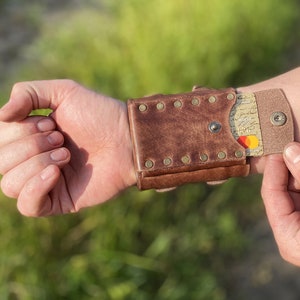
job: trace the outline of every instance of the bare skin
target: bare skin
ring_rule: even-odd
[[[41,81],[22,83],[15,85],[12,91],[10,101],[0,112],[0,119],[4,121],[0,123],[0,133],[1,137],[0,146],[0,172],[4,175],[0,186],[7,196],[18,199],[17,206],[21,213],[28,216],[39,216],[75,212],[84,207],[92,206],[108,200],[135,183],[135,178],[132,161],[132,152],[128,126],[126,106],[121,102],[86,89],[73,81],[65,80],[56,80],[52,81]],[[53,110],[51,117],[46,118],[27,116],[34,109],[47,107]]]
[[[274,234],[275,239],[282,257],[287,261],[300,267],[300,188],[300,143],[291,143],[286,148],[283,156],[279,155],[270,156],[266,161],[264,173],[264,177],[262,187],[262,195],[264,202],[268,219]]]

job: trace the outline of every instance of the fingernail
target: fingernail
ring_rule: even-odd
[[[297,145],[294,144],[287,147],[284,152],[285,158],[290,162],[294,164],[296,164],[300,162],[300,147]]]
[[[54,121],[49,118],[43,118],[45,119],[41,119],[37,124],[38,129],[43,132],[50,131],[54,129],[55,129],[55,125]]]
[[[61,145],[63,142],[63,137],[59,132],[55,131],[51,133],[47,136],[47,138],[48,142],[52,145],[54,146]]]
[[[52,166],[50,166],[52,165],[48,166],[41,172],[40,176],[43,181],[44,179],[44,181],[53,176],[54,172],[54,170]]]
[[[61,148],[56,150],[52,152],[51,152],[50,156],[52,160],[57,161],[62,161],[66,159],[67,159],[68,155],[68,153],[65,148]]]

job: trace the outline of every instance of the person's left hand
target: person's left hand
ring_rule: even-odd
[[[86,207],[96,205],[108,200],[135,183],[136,179],[133,166],[132,151],[126,105],[122,102],[89,90],[71,80],[51,80],[17,83],[12,90],[10,100],[0,111],[0,157],[0,172],[3,176],[1,183],[2,190],[6,195],[17,199],[17,205],[20,212],[28,216],[41,216],[74,212]],[[36,117],[28,116],[31,111],[40,108],[49,108],[53,110],[51,117]]]

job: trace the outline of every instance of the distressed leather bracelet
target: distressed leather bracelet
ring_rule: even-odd
[[[164,189],[178,186],[186,183],[218,181],[234,177],[248,176],[250,169],[248,158],[252,156],[260,156],[282,152],[286,144],[294,140],[294,134],[292,114],[287,99],[281,89],[274,89],[245,94],[239,93],[233,88],[219,90],[200,87],[195,87],[192,92],[168,95],[158,95],[128,100],[128,112],[133,149],[138,188],[142,190],[149,189]]]

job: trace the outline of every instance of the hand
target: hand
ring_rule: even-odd
[[[0,111],[0,157],[0,172],[3,176],[1,184],[1,188],[6,195],[18,199],[17,204],[19,211],[23,214],[29,216],[39,216],[75,212],[82,208],[98,204],[110,199],[123,190],[135,183],[135,176],[133,168],[132,153],[126,107],[124,103],[91,91],[70,80],[53,80],[51,81],[39,81],[19,83],[13,87],[9,101]],[[31,111],[39,108],[49,108],[53,110],[51,117],[28,117]]]
[[[281,254],[284,259],[293,264],[300,266],[300,144],[296,143],[292,143],[285,148],[284,156],[280,155],[274,155],[270,156],[266,159],[262,189],[262,194],[268,218]],[[290,170],[291,176],[288,174]]]

